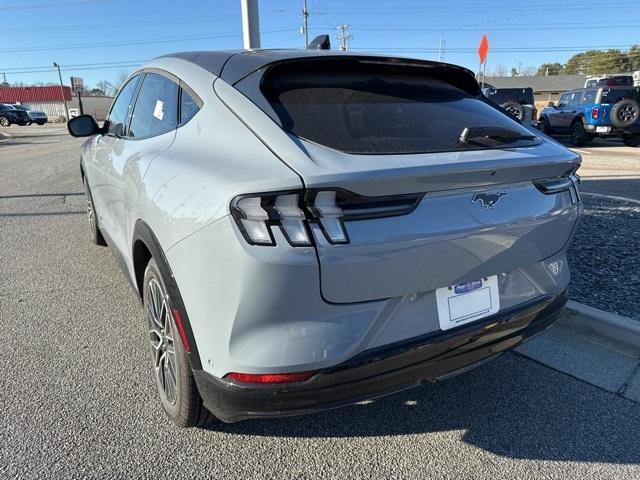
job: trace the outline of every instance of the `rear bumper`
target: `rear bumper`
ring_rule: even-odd
[[[277,417],[310,413],[351,404],[359,401],[389,394],[419,385],[427,380],[434,381],[466,371],[518,345],[528,338],[542,331],[555,321],[568,299],[564,293],[557,296],[547,296],[504,311],[475,323],[445,332],[440,332],[364,352],[346,362],[322,370],[305,382],[275,385],[252,385],[217,378],[199,369],[193,372],[205,406],[222,421],[231,422],[254,417]]]
[[[610,125],[599,125],[585,124],[585,129],[590,133],[596,134],[602,136],[614,136],[616,137],[626,135],[634,136],[636,135],[640,135],[640,123],[635,123],[635,124],[625,128],[621,128]],[[610,129],[606,132],[598,132],[597,129],[599,127],[604,127]]]

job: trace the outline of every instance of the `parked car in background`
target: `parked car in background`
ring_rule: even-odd
[[[13,108],[17,110],[25,111],[31,120],[31,122],[40,125],[44,125],[48,120],[47,116],[44,112],[38,111],[30,110],[22,105],[18,105],[14,104]]]
[[[535,106],[534,95],[533,89],[529,87],[525,88],[503,88],[485,87],[482,92],[489,100],[503,108],[513,116],[524,123],[535,126],[537,123],[537,110]]]
[[[600,87],[599,88],[581,89],[568,92],[562,95],[557,105],[552,102],[540,114],[540,128],[546,133],[570,134],[572,145],[581,146],[592,140],[594,136],[622,138],[626,146],[638,146],[640,142],[640,87]]]
[[[14,106],[7,104],[0,104],[0,126],[5,127],[15,124],[23,126],[25,125],[29,125],[32,120],[29,116],[25,111],[14,108]]]
[[[205,423],[209,411],[224,421],[309,413],[387,394],[460,373],[496,357],[552,324],[563,308],[570,275],[566,254],[581,208],[575,174],[581,158],[488,103],[470,69],[431,61],[309,50],[255,50],[244,52],[184,52],[156,59],[131,75],[120,91],[102,128],[86,114],[67,122],[71,135],[90,138],[82,146],[80,168],[85,188],[91,240],[110,245],[144,304],[155,381],[164,411],[180,427]]]
[[[634,86],[634,80],[632,74],[622,74],[620,75],[604,75],[586,78],[588,79],[585,82],[584,88],[594,88],[604,86]]]

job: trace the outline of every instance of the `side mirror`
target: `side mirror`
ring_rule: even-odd
[[[549,101],[547,105],[549,107],[555,107],[555,103],[553,101]]]
[[[99,133],[102,131],[95,120],[91,115],[81,115],[71,119],[67,123],[67,127],[70,134],[75,137],[87,137]]]

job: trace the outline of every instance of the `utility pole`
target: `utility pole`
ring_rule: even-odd
[[[241,0],[242,21],[243,31],[243,43],[245,49],[255,49],[260,48],[260,34],[259,17],[258,0]]]
[[[352,35],[348,34],[347,31],[350,26],[349,24],[343,24],[337,27],[338,32],[337,38],[340,44],[340,51],[348,51],[348,42],[352,37]]]
[[[62,98],[64,105],[65,113],[66,117],[65,118],[67,122],[69,119],[69,113],[67,104],[66,100],[64,96],[64,91],[62,78],[59,64],[55,62],[53,62],[53,66],[57,68],[59,76],[60,86],[60,90]]]
[[[303,0],[303,7],[302,11],[303,23],[301,30],[305,37],[305,48],[307,48],[309,44],[308,29],[308,15],[309,15],[307,7],[307,0]]]
[[[7,73],[3,72],[3,84],[7,85],[5,84],[7,84],[6,78],[6,74]]]
[[[439,61],[442,62],[444,61],[445,49],[446,42],[443,37],[444,36],[440,35],[439,50]]]

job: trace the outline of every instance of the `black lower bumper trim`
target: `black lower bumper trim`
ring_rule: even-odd
[[[310,413],[337,407],[407,389],[422,383],[450,377],[479,365],[518,345],[551,325],[557,318],[568,298],[564,293],[557,296],[547,296],[504,311],[475,323],[444,332],[439,332],[367,351],[339,365],[322,370],[305,382],[274,385],[254,385],[216,378],[201,370],[194,370],[194,375],[205,406],[219,419],[229,422],[255,417],[277,417]]]

